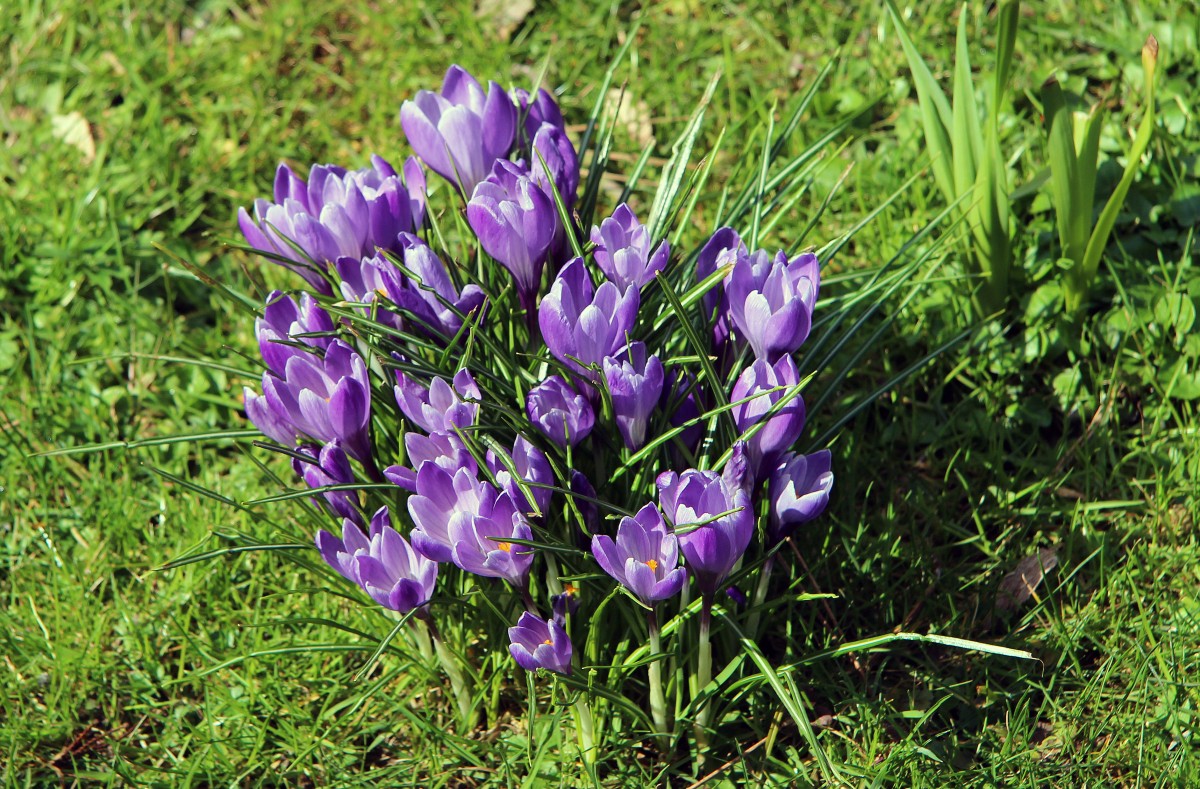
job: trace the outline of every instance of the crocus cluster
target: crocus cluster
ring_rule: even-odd
[[[335,525],[317,532],[316,545],[328,565],[381,608],[430,623],[442,599],[487,600],[488,610],[504,613],[511,657],[526,670],[568,674],[596,602],[618,587],[648,612],[648,637],[659,642],[658,612],[678,610],[676,600],[689,588],[704,598],[706,618],[715,596],[825,509],[833,480],[830,452],[797,453],[806,417],[795,353],[811,330],[820,277],[817,257],[747,249],[735,229],[721,228],[698,250],[677,254],[623,203],[586,231],[576,213],[580,160],[552,93],[484,84],[454,65],[438,91],[420,91],[400,108],[400,124],[414,152],[399,174],[378,155],[362,170],[313,166],[307,182],[281,164],[272,201],[260,200],[238,217],[248,244],[300,274],[303,291],[270,293],[255,328],[263,363],[261,389],[245,388],[245,414],[290,458],[305,499]],[[690,315],[669,315],[665,288],[681,295],[700,282],[709,289],[688,299]],[[656,727],[667,714],[651,688]],[[449,205],[436,213],[426,206],[439,192]],[[711,338],[711,347],[696,349],[694,337]],[[425,167],[441,177],[426,184]]]

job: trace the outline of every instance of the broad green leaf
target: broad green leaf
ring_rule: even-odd
[[[967,9],[964,3],[961,9],[956,38],[955,66],[953,83],[952,126],[953,164],[956,196],[964,194],[973,186],[976,179],[979,158],[983,155],[982,135],[972,76],[967,39]]]
[[[953,116],[948,100],[914,45],[907,31],[902,18],[893,0],[887,0],[887,7],[895,26],[918,93],[918,98],[927,145],[930,151],[936,180],[947,202],[954,202],[958,196],[954,188],[953,165],[953,151],[951,145],[950,130],[953,125]]]
[[[1121,179],[1102,211],[1089,240],[1083,258],[1077,267],[1070,272],[1067,281],[1066,304],[1068,312],[1075,313],[1081,308],[1118,215],[1140,166],[1141,160],[1153,135],[1155,123],[1155,76],[1159,47],[1156,39],[1150,35],[1143,48],[1142,60],[1145,73],[1145,87],[1146,97],[1144,114],[1132,147],[1127,156],[1127,163]]]
[[[996,43],[996,58],[990,118],[994,121],[998,115],[998,110],[1004,103],[1007,93],[1020,14],[1020,0],[1003,0],[996,15],[999,22]]]
[[[1075,182],[1078,174],[1078,170],[1074,139],[1073,116],[1066,104],[1065,96],[1057,80],[1052,77],[1044,83],[1042,88],[1043,108],[1048,136],[1048,156],[1051,174],[1050,186],[1057,220],[1057,228],[1063,256],[1074,261],[1080,258],[1071,255],[1072,241],[1072,217],[1080,211],[1075,204],[1076,196]]]

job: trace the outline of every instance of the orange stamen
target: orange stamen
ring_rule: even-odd
[[[646,564],[652,571],[656,570],[658,566],[658,562],[654,559],[651,559],[646,562]]]
[[[512,544],[508,542],[501,542],[497,545],[499,549],[506,552],[511,552],[512,548]]]

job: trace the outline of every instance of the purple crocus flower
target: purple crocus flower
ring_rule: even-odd
[[[672,597],[680,592],[687,576],[686,568],[678,566],[679,552],[678,540],[674,534],[668,532],[661,513],[653,503],[648,503],[633,517],[622,517],[615,542],[608,535],[596,535],[592,538],[591,551],[602,569],[629,590],[646,605]]]
[[[833,480],[831,469],[831,453],[827,450],[822,450],[806,456],[801,454],[786,453],[770,475],[768,486],[768,496],[770,503],[770,516],[768,532],[768,542],[773,545],[789,536],[799,524],[813,519],[823,512],[828,502]]]
[[[404,614],[428,603],[432,596],[438,572],[437,564],[416,553],[405,539],[392,528],[388,508],[382,507],[372,516],[369,538],[349,519],[344,520],[341,539],[324,530],[317,532],[316,544],[326,562],[346,578],[359,585],[381,606]]]
[[[424,174],[415,158],[405,163],[403,180],[385,159],[372,155],[370,167],[352,171],[332,165],[313,165],[307,183],[285,164],[278,166],[274,187],[274,204],[262,198],[255,201],[253,218],[243,207],[238,214],[239,227],[251,247],[273,254],[292,262],[284,264],[301,274],[320,293],[331,294],[331,288],[324,274],[328,265],[342,257],[360,258],[374,254],[377,247],[397,252],[396,236],[399,232],[416,230],[424,222],[426,185]]]
[[[526,412],[531,422],[548,438],[560,447],[575,446],[593,430],[595,418],[594,412],[587,398],[578,392],[558,375],[552,375],[528,392],[526,402]]]
[[[269,371],[263,374],[263,393],[267,405],[281,422],[293,424],[297,431],[323,443],[339,440],[349,455],[366,464],[372,464],[371,449],[367,433],[370,413],[370,390],[366,366],[360,355],[341,340],[333,340],[322,356],[315,353],[297,353],[287,358],[282,376]],[[247,408],[252,420],[259,403],[252,407],[248,401]]]
[[[761,358],[744,370],[735,383],[730,396],[731,403],[746,400],[733,406],[732,413],[737,429],[744,433],[761,420],[774,404],[787,397],[791,398],[749,439],[750,464],[760,480],[769,473],[782,454],[792,446],[799,437],[805,424],[805,407],[802,398],[790,390],[799,384],[799,374],[791,355],[784,355],[773,366]]]
[[[552,620],[562,627],[566,626],[567,617],[572,616],[578,611],[580,604],[577,594],[578,588],[570,584],[565,584],[562,593],[551,596]]]
[[[722,227],[715,232],[699,253],[696,265],[697,281],[701,282],[725,266],[729,266],[731,270],[738,260],[748,257],[748,251],[736,231],[728,227]],[[702,299],[705,318],[710,319],[716,313],[716,318],[713,330],[714,334],[714,346],[720,351],[724,346],[731,328],[729,316],[729,300],[724,288],[719,285],[706,292]]]
[[[483,490],[475,517],[458,517],[451,519],[448,525],[449,538],[452,546],[452,561],[461,569],[481,576],[503,578],[517,588],[525,588],[533,558],[533,549],[512,540],[527,541],[532,540],[532,532],[528,522],[507,492],[496,493],[496,489],[487,484]]]
[[[531,672],[541,668],[561,674],[567,675],[571,674],[572,646],[564,627],[554,620],[548,622],[528,611],[524,611],[516,626],[508,629],[510,643],[509,651],[516,662],[523,668]]]
[[[476,79],[458,65],[452,65],[446,73],[440,94],[429,91],[419,91],[413,99],[402,103],[400,114],[401,126],[413,149],[429,167],[459,188],[463,195],[470,195],[477,184],[485,179],[496,161],[508,155],[513,145],[516,131],[517,111],[511,99],[497,83],[489,82],[486,94]]]
[[[300,446],[298,452],[311,460],[305,461],[293,456],[292,466],[297,475],[302,478],[308,487],[312,488],[355,483],[355,477],[348,458],[338,441],[334,441],[319,448],[311,445]],[[361,526],[363,521],[357,492],[349,490],[325,491],[322,496],[330,511],[339,517],[349,519]]]
[[[255,329],[261,355],[270,370],[278,375],[282,375],[288,359],[295,354],[307,352],[295,345],[300,344],[325,350],[333,339],[329,336],[304,336],[312,334],[332,334],[335,328],[332,318],[309,294],[302,294],[299,304],[291,297],[277,290],[271,292],[266,299],[263,316],[255,320]]]
[[[551,199],[534,180],[529,170],[515,163],[500,159],[495,165],[490,175],[476,186],[467,205],[467,219],[485,252],[504,266],[513,276],[519,301],[524,309],[531,313],[540,287],[541,275],[558,227],[557,212]]]
[[[431,330],[446,337],[453,337],[462,326],[462,318],[481,308],[485,298],[483,291],[475,284],[466,284],[459,293],[456,289],[443,262],[419,237],[408,233],[401,233],[398,238],[403,248],[404,267],[409,274],[400,281],[400,287],[392,296],[396,304],[412,313]]]
[[[402,373],[397,373],[398,384],[394,388],[396,400],[402,412],[413,424],[429,433],[453,433],[455,427],[466,428],[474,424],[477,417],[481,393],[469,371],[464,368],[455,373],[453,387],[441,378],[434,378],[428,388]]]
[[[466,469],[472,475],[478,474],[478,466],[474,458],[460,439],[455,434],[441,433],[433,433],[427,436],[414,431],[404,433],[404,440],[409,468],[395,465],[385,468],[383,474],[389,481],[410,492],[416,492],[417,471],[427,462],[433,463],[452,475],[459,469]]]
[[[594,532],[600,521],[599,507],[596,503],[597,493],[594,487],[583,473],[576,469],[571,469],[569,475],[569,487],[575,506],[579,511],[583,521],[583,527],[589,532]]]
[[[736,473],[732,464],[723,476],[715,472],[690,469],[680,474],[665,472],[656,479],[660,505],[667,520],[674,526],[682,552],[702,592],[710,594],[716,591],[745,551],[753,534],[755,519],[749,494]]]
[[[652,280],[656,274],[664,269],[669,259],[669,247],[665,239],[652,253],[650,233],[639,221],[626,204],[622,203],[614,211],[611,217],[604,219],[598,227],[593,227],[590,238],[595,247],[593,254],[596,262],[606,277],[624,291],[631,287],[639,288]]]
[[[819,284],[819,268],[816,256],[810,253],[803,254],[790,261],[782,250],[773,259],[762,249],[750,255],[738,258],[724,284],[729,306],[729,315],[739,334],[751,347],[757,358],[772,362],[798,349],[808,336]]]
[[[273,440],[285,446],[293,446],[299,437],[299,430],[286,415],[271,408],[266,398],[249,387],[243,387],[243,401],[246,415],[259,431]]]
[[[540,186],[550,199],[553,206],[553,193],[550,188],[551,181],[569,213],[574,206],[579,183],[579,163],[574,147],[564,130],[551,124],[543,124],[534,135],[530,151],[530,170],[533,181]]]
[[[466,468],[449,471],[434,463],[423,463],[416,474],[416,494],[408,499],[407,507],[414,526],[411,537],[415,549],[432,560],[440,562],[452,560],[453,544],[450,527],[460,521],[469,521],[481,512],[482,501],[495,499],[496,491],[490,484],[477,479],[474,473]]]
[[[485,456],[485,462],[501,490],[507,492],[514,502],[521,506],[521,511],[528,515],[533,514],[535,503],[538,513],[545,514],[548,510],[553,492],[544,485],[554,485],[553,470],[546,455],[519,433],[507,460],[516,473],[515,478],[506,461],[495,450],[489,449]],[[526,485],[534,501],[530,503],[517,479],[531,484]]]
[[[664,385],[664,368],[657,356],[648,355],[644,343],[636,342],[629,344],[619,358],[605,357],[602,364],[605,377],[612,400],[614,417],[626,447],[631,450],[637,450],[645,443],[646,431],[650,416],[658,404]]]
[[[606,356],[612,356],[629,342],[628,337],[636,319],[639,302],[639,290],[631,288],[623,294],[613,282],[606,282],[595,289],[582,258],[575,258],[559,272],[548,294],[542,298],[538,314],[539,324],[544,341],[553,355],[590,381],[597,382],[600,376],[586,368],[590,365],[599,366]]]
[[[539,128],[544,124],[548,124],[564,132],[566,131],[564,118],[558,105],[550,93],[543,88],[539,88],[536,94],[532,96],[524,89],[518,88],[513,90],[511,95],[518,108],[519,118],[522,122],[518,134],[518,149],[527,150]]]
[[[372,256],[360,258],[344,257],[337,260],[335,266],[339,279],[339,288],[344,299],[349,302],[363,305],[362,312],[369,317],[373,314],[376,321],[396,331],[400,331],[403,325],[401,316],[392,310],[396,303],[397,294],[403,290],[403,275],[397,267],[380,252]],[[381,308],[372,307],[377,301]]]

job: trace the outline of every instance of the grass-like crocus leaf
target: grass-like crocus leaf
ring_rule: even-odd
[[[701,100],[685,128],[672,147],[672,155],[664,168],[660,187],[656,193],[651,207],[647,224],[651,239],[661,239],[671,223],[671,218],[682,207],[678,199],[697,138],[701,131],[703,119],[721,77],[719,70],[711,79]]]
[[[1043,87],[1043,101],[1048,133],[1048,153],[1051,175],[1050,182],[1063,258],[1071,262],[1063,287],[1066,311],[1074,315],[1082,308],[1097,273],[1100,259],[1153,134],[1155,119],[1154,86],[1159,47],[1156,38],[1149,36],[1142,50],[1144,76],[1145,109],[1121,178],[1093,227],[1091,221],[1093,207],[1100,133],[1103,113],[1097,106],[1087,117],[1082,134],[1077,137],[1073,115],[1056,80],[1048,80]]]

